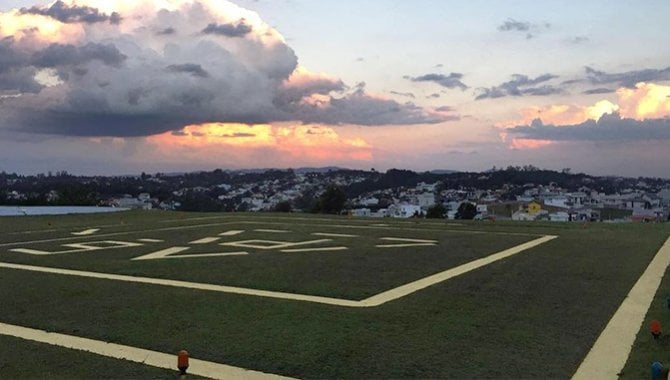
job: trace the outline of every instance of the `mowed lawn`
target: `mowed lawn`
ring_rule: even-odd
[[[1,322],[166,352],[186,348],[197,358],[293,377],[363,378],[367,377],[514,378],[570,377],[616,309],[670,232],[666,225],[471,223],[459,224],[431,221],[368,220],[304,215],[232,214],[220,215],[152,212],[85,216],[1,219],[0,261],[54,267],[147,276],[359,299],[545,235],[558,235],[558,239],[375,308],[351,308],[295,301],[0,269]],[[350,234],[357,238],[335,238],[321,246],[346,246],[348,250],[305,253],[287,253],[250,249],[247,256],[135,261],[129,259],[170,246],[194,247],[182,254],[212,253],[239,247],[220,246],[221,241],[255,239],[298,242],[325,238],[314,233]],[[28,246],[35,249],[54,250],[72,242],[112,240],[134,241],[147,238],[166,241],[134,248],[39,257],[9,251],[14,248]],[[435,240],[437,245],[391,249],[375,247],[395,242],[380,238]],[[188,245],[192,241],[231,230],[246,230],[242,235],[227,237],[210,245]],[[84,377],[99,376],[98,366],[82,361],[74,373]],[[99,235],[120,234],[71,240],[71,232],[100,227]],[[292,231],[288,233],[253,231],[259,229]],[[25,242],[54,239],[65,239],[34,244]],[[39,374],[26,366],[25,376]],[[0,356],[0,377],[6,372]]]

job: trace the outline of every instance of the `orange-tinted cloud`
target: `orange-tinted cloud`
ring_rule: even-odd
[[[616,112],[623,118],[641,121],[647,119],[654,119],[670,117],[670,87],[651,83],[640,82],[633,88],[621,88],[616,91],[618,98],[617,105],[605,99],[601,100],[590,106],[573,105],[554,105],[538,107],[528,107],[521,110],[521,118],[496,124],[497,128],[506,129],[529,125],[535,120],[540,120],[545,125],[552,125],[557,127],[578,125],[589,120],[598,121],[604,115],[612,114]],[[540,140],[509,138],[507,133],[501,131],[500,135],[503,141],[507,143],[510,149],[532,149],[542,147],[552,143],[548,140]]]
[[[195,155],[229,155],[242,154],[247,155],[256,152],[270,152],[294,159],[316,162],[322,161],[353,160],[368,161],[372,159],[372,146],[360,138],[343,138],[331,128],[322,126],[302,125],[297,126],[283,125],[271,125],[265,124],[255,125],[212,123],[208,124],[187,126],[180,131],[152,136],[146,139],[159,149],[166,152],[183,151]]]
[[[624,88],[620,88],[617,92],[619,99],[620,114],[623,117],[641,120],[657,118],[670,117],[670,86],[666,86],[649,83],[638,83],[634,89]]]

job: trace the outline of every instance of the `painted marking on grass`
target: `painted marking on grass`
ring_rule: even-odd
[[[221,240],[221,238],[219,237],[206,237],[201,239],[189,242],[188,244],[207,244],[215,242]]]
[[[485,257],[467,263],[401,286],[368,298],[362,301],[367,306],[377,306],[396,299],[401,298],[430,286],[443,282],[452,278],[482,267],[492,263],[512,256],[524,251],[535,247],[557,238],[559,236],[548,235],[541,238],[533,240]]]
[[[164,242],[164,240],[158,239],[150,239],[144,238],[146,239],[138,239],[139,242],[152,243],[159,243]]]
[[[666,270],[670,263],[670,239],[669,237],[652,260],[644,272],[635,284],[602,332],[574,375],[572,379],[587,379],[618,378],[629,356],[637,334],[642,324],[656,292],[660,285]]]
[[[229,231],[224,232],[220,234],[218,235],[220,236],[233,236],[241,234],[245,231],[243,230],[231,230]]]
[[[236,252],[214,253],[193,254],[189,255],[185,255],[173,256],[177,254],[191,249],[189,247],[172,247],[131,259],[134,261],[145,260],[168,259],[186,259],[191,258],[214,257],[231,256],[248,255],[248,252]]]
[[[289,233],[292,231],[287,230],[269,229],[256,229],[253,231],[257,232],[268,233]]]
[[[54,253],[50,252],[37,250],[21,248],[16,248],[18,249],[12,249],[9,251],[17,253],[23,253],[33,255],[51,255]]]
[[[106,273],[92,272],[25,265],[0,262],[0,268],[20,270],[80,277],[119,281],[124,282],[166,286],[234,294],[255,296],[280,299],[303,301],[326,304],[341,306],[358,307],[362,306],[360,301],[345,300],[327,297],[315,296],[253,289],[236,287],[183,281],[144,277],[139,277]]]
[[[2,323],[0,323],[0,335],[10,336],[22,339],[80,351],[83,351],[107,357],[135,362],[159,368],[175,370],[176,354],[170,354],[129,346],[69,335],[51,332]],[[190,358],[189,363],[188,373],[214,379],[289,379],[289,378],[214,362]]]
[[[310,234],[314,236],[331,237],[359,237],[359,235],[347,234],[329,233],[325,233],[318,232]]]
[[[73,232],[70,234],[77,236],[82,236],[91,235],[101,230],[99,229],[89,229],[79,232]]]
[[[157,232],[176,231],[180,231],[184,229],[193,229],[198,228],[220,226],[223,224],[231,224],[227,222],[222,223],[203,224],[195,225],[191,225],[171,227],[159,228],[143,230],[108,233],[95,236],[97,238],[117,236],[145,233]],[[27,244],[46,243],[75,240],[85,238],[87,237],[68,237],[64,238],[55,238],[16,242],[4,243],[0,243],[0,247],[6,247]]]
[[[397,244],[381,245],[377,245],[374,247],[379,248],[401,248],[414,247],[431,246],[435,246],[435,244],[431,243],[410,243],[406,244]]]
[[[255,239],[253,240],[249,240],[232,242],[220,243],[220,245],[227,246],[239,247],[244,248],[252,248],[262,250],[267,250],[280,249],[292,247],[300,246],[323,243],[332,241],[332,239],[324,239],[307,241],[299,242],[289,242],[279,241],[263,240]]]
[[[148,254],[131,259],[135,261],[142,260],[146,260],[161,259],[166,257],[172,255],[186,251],[190,249],[189,247],[173,247],[158,251]]]
[[[131,242],[115,241],[95,241],[97,242],[75,243],[61,245],[64,247],[73,248],[75,249],[56,251],[46,251],[22,248],[13,249],[9,250],[12,252],[23,253],[34,255],[55,255],[67,253],[77,253],[102,250],[107,249],[111,249],[128,248],[142,246],[143,244]]]
[[[318,296],[261,290],[219,285],[153,278],[74,270],[35,266],[0,262],[0,268],[90,278],[154,285],[166,286],[244,295],[309,302],[348,307],[375,307],[406,296],[431,286],[437,284],[500,260],[507,258],[557,238],[557,236],[549,235],[530,241],[485,257],[395,288],[360,301],[349,300]],[[167,250],[176,250],[172,253],[182,252],[189,247],[174,247]],[[163,256],[167,256],[163,250]]]
[[[439,242],[435,240],[416,239],[404,238],[387,237],[383,237],[379,240],[394,241],[406,242],[421,243],[431,243],[435,244]]]
[[[313,248],[291,249],[287,249],[281,250],[281,252],[288,253],[312,252],[331,251],[339,251],[346,250],[349,248],[341,246],[339,247],[333,247]]]

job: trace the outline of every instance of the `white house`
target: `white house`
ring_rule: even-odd
[[[477,214],[484,216],[488,215],[488,205],[484,204],[477,204],[476,206]]]
[[[566,212],[557,212],[553,213],[549,213],[549,220],[553,222],[567,222],[571,219],[570,218],[569,214]]]
[[[434,193],[423,193],[418,195],[417,194],[417,199],[418,203],[421,208],[426,209],[432,207],[436,203],[435,201],[435,197]]]
[[[548,197],[544,199],[544,204],[548,206],[558,207],[563,208],[570,208],[568,197],[560,195],[561,196],[556,196]]]
[[[371,210],[368,208],[357,208],[359,209],[355,209],[351,210],[351,215],[355,217],[370,217],[371,215]]]
[[[400,205],[392,205],[388,208],[389,216],[397,218],[409,218],[415,216],[413,215],[421,214],[421,207],[418,205],[402,204]]]

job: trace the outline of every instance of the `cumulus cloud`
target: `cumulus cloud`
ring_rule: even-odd
[[[474,99],[478,100],[499,98],[509,96],[544,96],[558,94],[564,92],[561,88],[553,85],[541,84],[559,77],[551,74],[545,74],[534,78],[530,78],[526,75],[514,74],[511,80],[494,87],[478,89],[482,92]]]
[[[23,14],[29,14],[47,16],[57,20],[63,23],[74,23],[79,22],[93,24],[91,23],[109,22],[113,24],[119,24],[122,19],[119,13],[113,12],[109,15],[101,12],[96,8],[88,6],[79,6],[75,4],[69,5],[60,0],[47,7],[42,7],[34,6],[30,8],[23,8],[19,11]]]
[[[460,80],[464,77],[462,73],[451,73],[448,75],[433,73],[431,73],[416,77],[405,77],[414,82],[432,82],[437,84],[443,87],[451,89],[459,88],[462,90],[466,90],[468,87]]]
[[[619,73],[607,73],[587,66],[585,69],[587,80],[593,84],[597,85],[608,84],[615,84],[631,88],[635,87],[636,84],[642,82],[650,82],[670,80],[670,66],[662,69],[650,69],[636,70]]]
[[[179,129],[185,125],[212,122],[239,123],[269,123],[287,121],[361,125],[435,123],[448,120],[444,116],[409,103],[403,104],[366,93],[364,87],[349,88],[341,80],[324,75],[312,74],[298,67],[296,55],[278,32],[263,22],[257,14],[223,0],[141,0],[129,2],[102,2],[94,0],[58,1],[49,7],[34,7],[0,13],[0,94],[22,94],[18,97],[3,98],[0,104],[0,129],[35,133],[86,136],[145,136]]]

